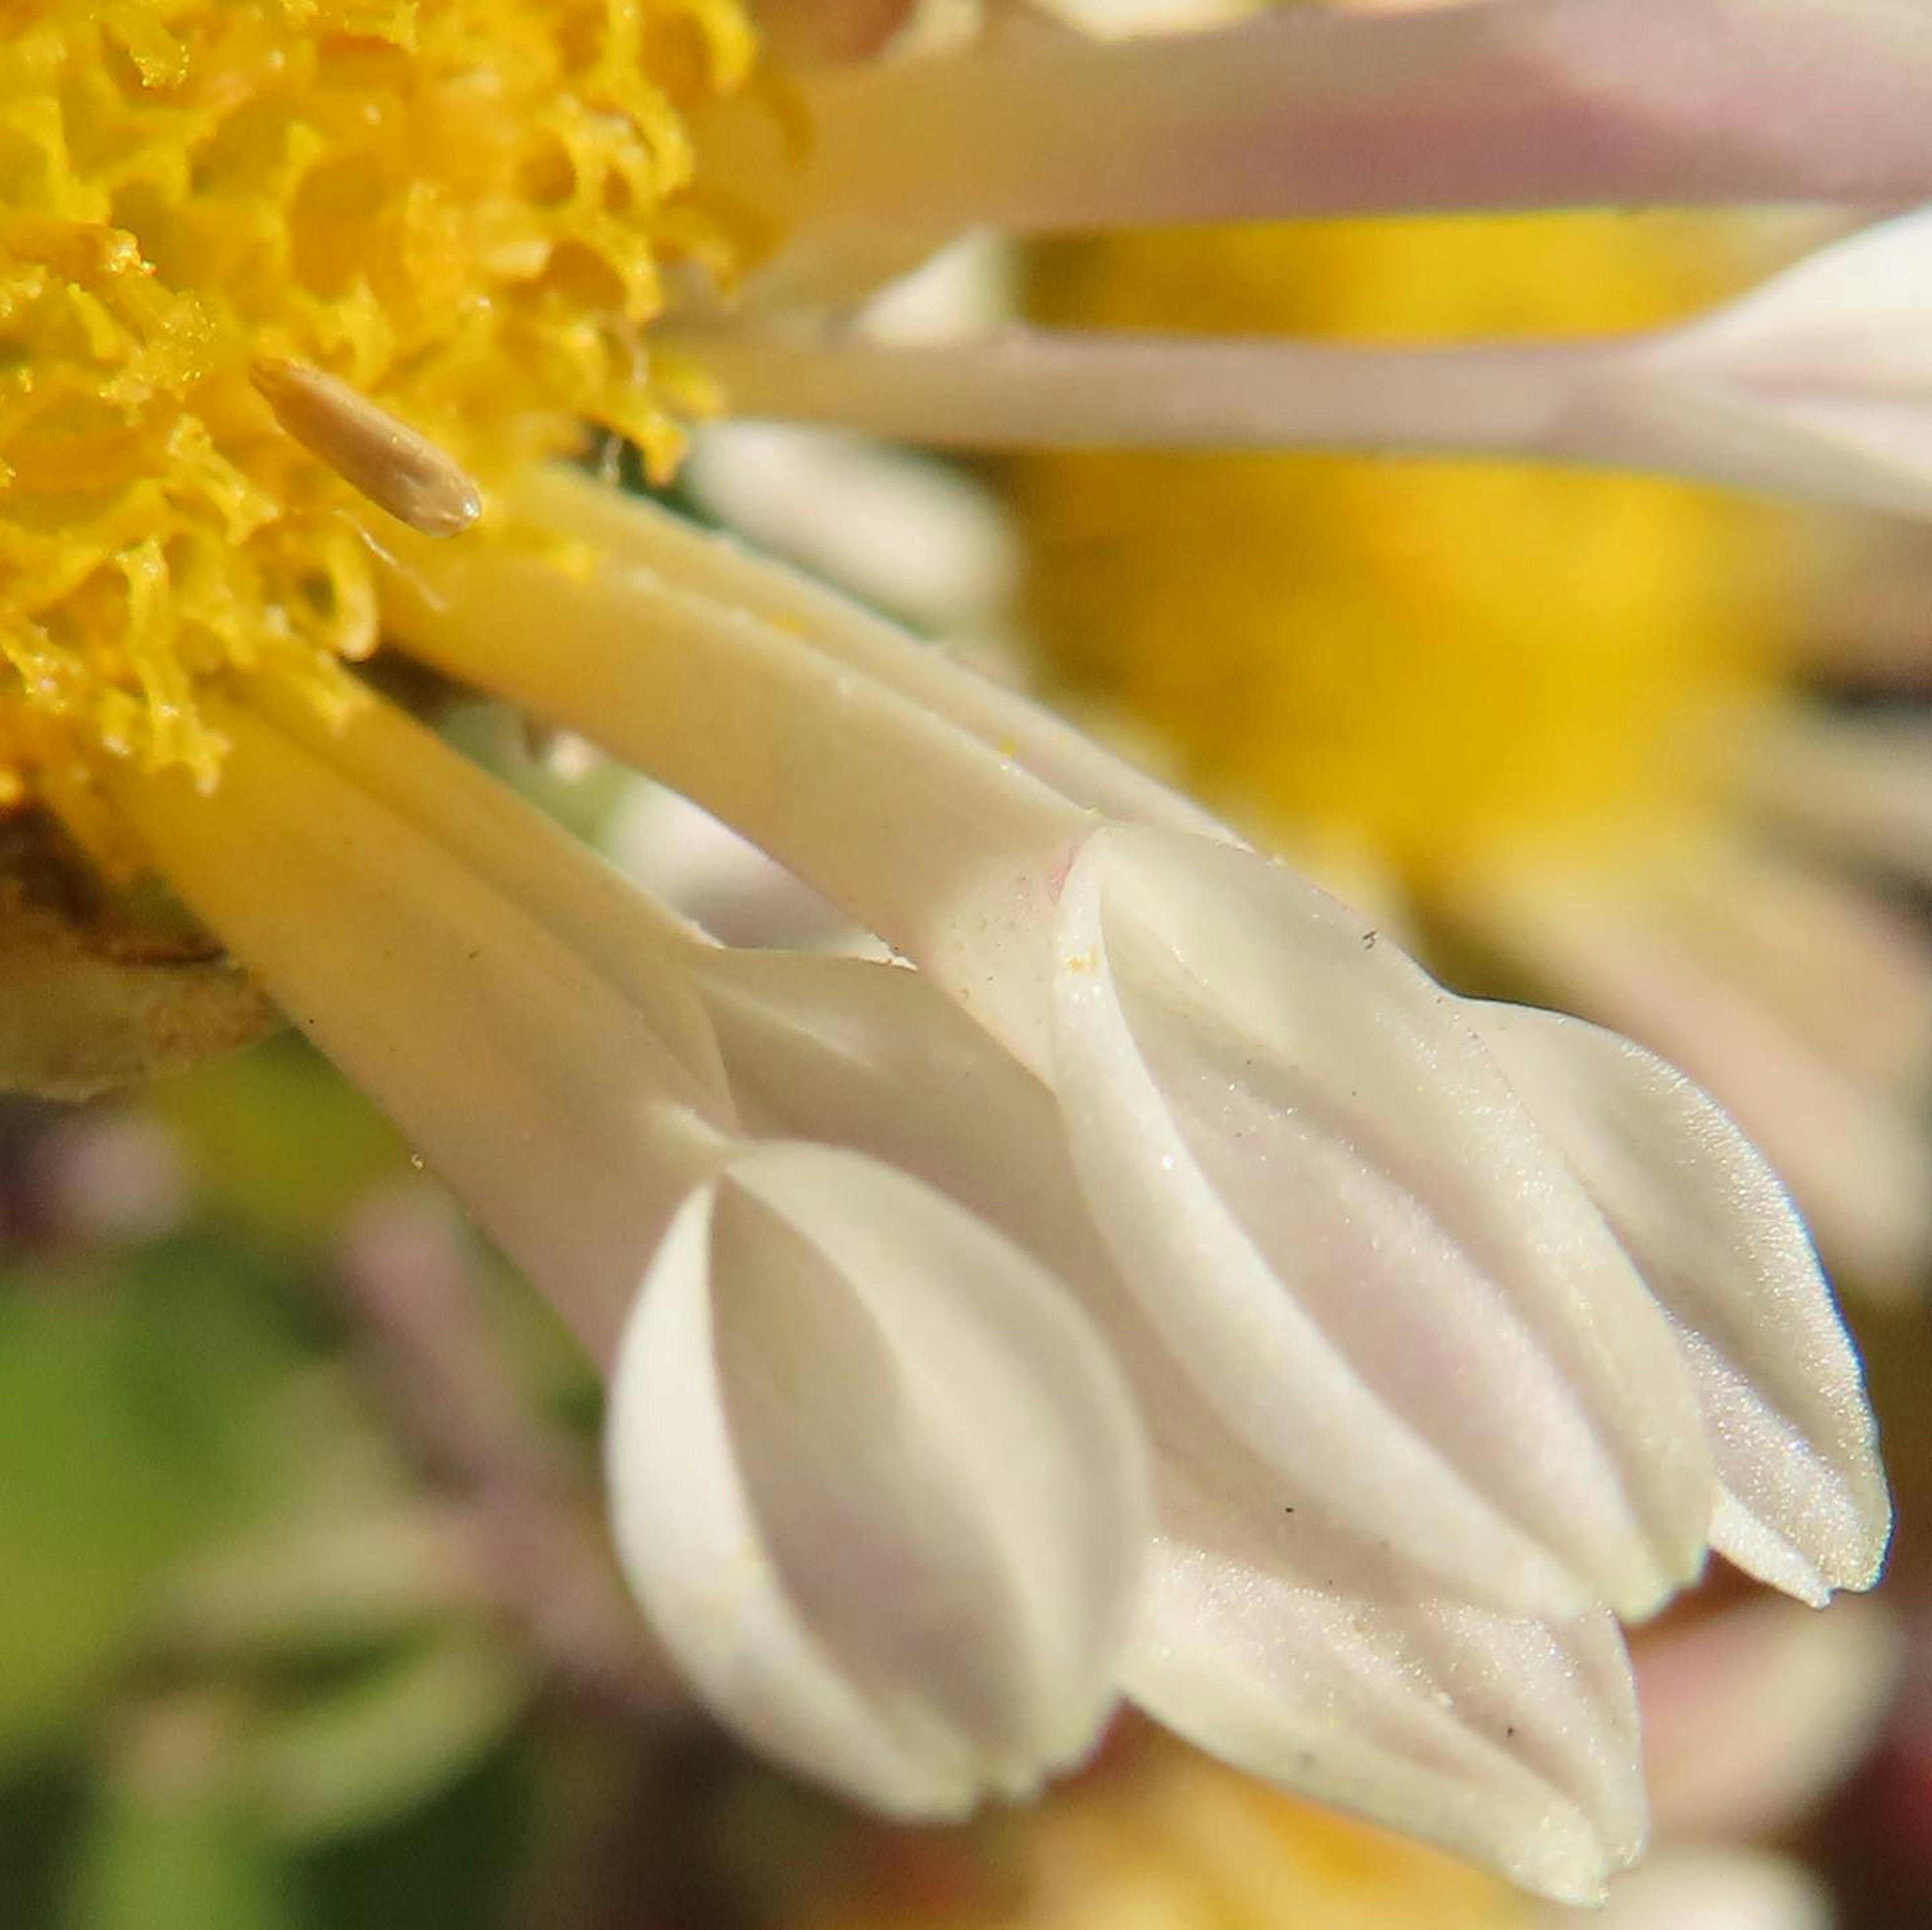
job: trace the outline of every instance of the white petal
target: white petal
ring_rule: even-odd
[[[722,953],[699,971],[738,1102],[748,1122],[884,1151],[952,1193],[1052,1263],[1076,1289],[1130,1377],[1156,1443],[1163,1518],[1154,1555],[1160,1576],[1132,1669],[1159,1712],[1205,1746],[1303,1791],[1441,1841],[1537,1886],[1582,1895],[1633,1847],[1641,1831],[1642,1796],[1622,1675],[1578,1726],[1574,1692],[1545,1704],[1543,1677],[1526,1676],[1520,1706],[1436,1698],[1436,1680],[1402,1675],[1403,1655],[1461,1653],[1453,1613],[1414,1605],[1430,1592],[1426,1578],[1378,1554],[1369,1573],[1323,1493],[1292,1488],[1222,1428],[1126,1295],[1084,1210],[1052,1098],[917,973],[846,960]],[[1255,1623],[1202,1610],[1198,1578],[1217,1574],[1254,1610]],[[1368,1711],[1364,1727],[1336,1720],[1338,1695]],[[1287,1659],[1257,1674],[1256,1643]],[[1346,1596],[1325,1585],[1346,1573],[1354,1584]],[[1538,1632],[1524,1630],[1521,1643],[1542,1656]]]
[[[1118,1293],[1112,1266],[1079,1192],[1052,1095],[965,1015],[925,975],[884,963],[838,956],[721,950],[692,961],[696,984],[716,1028],[734,1100],[754,1132],[846,1145],[920,1176],[998,1227],[1071,1287],[1105,1323]]]
[[[716,1050],[697,1000],[647,941],[654,920],[620,887],[614,904],[567,844],[556,871],[555,828],[470,771],[466,784],[434,760],[421,769],[421,812],[364,769],[364,746],[409,728],[371,705],[318,756],[268,724],[254,706],[223,709],[219,724],[231,742],[219,792],[204,796],[177,772],[147,777],[125,765],[108,774],[117,802],[177,889],[264,980],[292,1020],[381,1104],[506,1251],[550,1296],[597,1360],[608,1357],[631,1287],[694,1175],[710,1170],[723,1144],[714,1098],[694,1067]],[[472,802],[465,843],[440,837],[430,798],[447,779],[446,815]],[[503,886],[548,875],[536,916]],[[593,940],[584,924],[593,905],[606,913]]]
[[[1677,339],[1682,358],[1777,387],[1795,382],[1878,397],[1904,390],[1925,394],[1932,373],[1932,206],[1883,220],[1819,250],[1686,331]]]
[[[1646,1826],[1634,1695],[1613,1620],[1601,1611],[1566,1625],[1549,1625],[1441,1600],[1406,1599],[1378,1587],[1373,1565],[1318,1530],[1292,1554],[1292,1530],[1258,1560],[1252,1534],[1223,1543],[1202,1513],[1180,1506],[1164,1484],[1162,1519],[1138,1639],[1125,1670],[1128,1692],[1160,1721],[1240,1768],[1444,1847],[1553,1898],[1587,1902],[1640,1848]]]
[[[722,1717],[758,1747],[876,1806],[900,1814],[956,1814],[987,1791],[1021,1792],[1087,1749],[1112,1704],[1114,1665],[1139,1572],[1147,1516],[1138,1424],[1102,1348],[1047,1275],[971,1216],[903,1175],[850,1153],[780,1143],[744,1155],[684,1206],[646,1277],[613,1380],[607,1447],[616,1536],[627,1572],[666,1644]]]
[[[1803,1224],[1775,1176],[1726,1113],[1681,1073],[1620,1035],[1576,1019],[1526,1008],[1473,1003],[1469,1014],[1518,1089],[1564,1152],[1679,1329],[1708,1419],[1724,1493],[1712,1525],[1712,1545],[1748,1571],[1808,1601],[1822,1603],[1833,1587],[1867,1587],[1877,1578],[1892,1515],[1859,1365]]]
[[[796,326],[726,329],[671,337],[724,387],[734,415],[790,424],[818,423],[953,449],[1077,448],[1357,448],[1576,455],[1568,439],[1578,395],[1603,361],[1598,352],[1552,352],[1547,345],[1378,349],[1265,337],[1006,327],[976,338],[907,345],[884,343],[854,328],[802,329]]]
[[[1064,891],[1052,1032],[1054,1069],[1088,1200],[1151,1323],[1236,1431],[1269,1462],[1333,1494],[1371,1538],[1385,1537],[1470,1597],[1528,1611],[1568,1614],[1594,1598],[1642,1614],[1697,1569],[1707,1524],[1711,1472],[1695,1395],[1669,1328],[1588,1198],[1438,987],[1325,894],[1252,853],[1151,832],[1108,831],[1088,841]]]
[[[840,232],[952,233],[978,223],[1039,232],[1397,210],[1811,199],[1896,205],[1932,190],[1924,121],[1932,94],[1932,34],[1919,0],[1498,0],[1498,3],[1370,11],[1342,6],[1274,8],[1222,30],[1098,44],[985,46],[956,59],[842,67],[807,85],[815,136],[794,247],[808,251]]]
[[[1444,1599],[1412,1567],[1349,1530],[1322,1490],[1291,1488],[1242,1446],[1128,1311],[1109,1324],[1117,1352],[1131,1371],[1155,1447],[1159,1530],[1136,1640],[1123,1671],[1128,1693],[1181,1734],[1249,1772],[1444,1846],[1550,1896],[1588,1899],[1642,1848],[1646,1808],[1628,1663],[1611,1620],[1600,1611],[1553,1626]]]
[[[1932,1167],[1922,1125],[1904,1105],[1793,1031],[1764,983],[1778,969],[1775,958],[1736,948],[1712,959],[1684,931],[1673,907],[1648,885],[1519,869],[1465,875],[1454,906],[1457,921],[1518,959],[1564,998],[1661,1051],[1722,1098],[1793,1187],[1825,1250],[1862,1292],[1898,1296],[1918,1278],[1932,1236]]]
[[[896,692],[998,750],[1086,809],[1213,835],[1217,827],[1205,811],[1090,741],[1062,718],[815,582],[639,498],[622,496],[572,469],[536,469],[518,478],[514,502],[519,514],[568,540],[593,541],[628,571],[614,592],[630,602],[629,622],[646,632],[674,623],[676,614],[648,592],[653,579],[754,616],[834,660],[854,675]],[[452,607],[435,640],[455,651],[496,599]],[[592,688],[603,691],[628,661],[622,657],[596,667],[603,678]],[[538,570],[532,587],[538,601],[554,601],[554,585]],[[507,649],[490,665],[475,667],[484,675],[510,661]],[[446,596],[464,593],[461,583],[437,585]]]
[[[1322,1489],[1290,1487],[1244,1447],[1127,1308],[1108,1324],[1117,1353],[1131,1371],[1154,1446],[1159,1529],[1138,1634],[1123,1672],[1127,1692],[1180,1734],[1250,1773],[1444,1846],[1552,1897],[1588,1899],[1642,1847],[1646,1800],[1628,1662],[1612,1620],[1600,1611],[1556,1625],[1507,1615],[1443,1597],[1412,1567],[1350,1529]]]
[[[1932,209],[1922,209],[1880,224],[1817,253],[1714,316],[1662,339],[1631,358],[1630,366],[1652,388],[1636,409],[1660,441],[1702,450],[1694,466],[1710,476],[1753,487],[1835,496],[1883,509],[1924,515],[1932,504]]]

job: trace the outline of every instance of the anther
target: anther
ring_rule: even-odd
[[[250,377],[286,433],[387,513],[421,532],[438,538],[454,535],[472,524],[482,511],[479,487],[454,460],[430,440],[338,379],[304,364],[265,356],[251,364]]]

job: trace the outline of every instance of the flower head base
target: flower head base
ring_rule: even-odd
[[[676,444],[664,400],[676,385],[647,364],[640,331],[663,304],[665,271],[684,262],[728,273],[737,253],[730,226],[689,194],[694,157],[682,108],[743,77],[749,30],[730,1],[421,0],[181,4],[66,9],[11,27],[0,88],[0,650],[17,682],[0,700],[0,793],[58,790],[77,758],[97,749],[213,776],[221,743],[196,700],[198,685],[226,670],[268,674],[342,702],[336,662],[367,655],[377,641],[374,555],[386,520],[354,487],[284,431],[250,377],[266,361],[324,371],[445,450],[486,489],[512,467],[580,446],[587,423],[632,439],[660,464]]]
[[[276,1022],[273,1004],[214,940],[156,901],[152,890],[119,891],[91,877],[50,814],[30,811],[0,815],[0,1087],[73,1101],[185,1068],[258,1036]]]

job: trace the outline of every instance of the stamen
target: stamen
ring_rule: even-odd
[[[431,441],[338,379],[305,364],[262,356],[250,364],[250,379],[285,432],[385,511],[418,531],[435,538],[452,537],[473,524],[482,511],[479,487],[453,459]]]

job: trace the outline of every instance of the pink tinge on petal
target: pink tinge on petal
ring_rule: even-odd
[[[1208,33],[1086,44],[1074,40],[991,46],[952,59],[829,73],[806,95],[817,132],[802,239],[844,227],[952,232],[981,223],[1040,230],[1391,210],[1806,199],[1894,204],[1932,194],[1932,24],[1913,0],[1492,0],[1490,4],[1392,13],[1297,7]]]
[[[1092,1746],[1113,1701],[1114,1665],[1133,1608],[1148,1524],[1140,1426],[1102,1344],[1047,1275],[977,1219],[901,1173],[832,1148],[772,1140],[741,1152],[682,1207],[646,1274],[613,1374],[606,1439],[614,1533],[626,1573],[671,1652],[717,1711],[759,1747],[886,1812],[957,1815],[986,1793],[1025,1794]]]
[[[1062,897],[1052,1069],[1088,1202],[1150,1320],[1256,1452],[1284,1470],[1312,1469],[1356,1515],[1466,1596],[1546,1613],[1605,1599],[1633,1616],[1649,1612],[1697,1568],[1707,1527],[1710,1470],[1696,1398],[1667,1325],[1594,1208],[1442,990],[1390,946],[1365,945],[1362,921],[1292,873],[1250,853],[1147,831],[1112,829],[1090,839]]]

